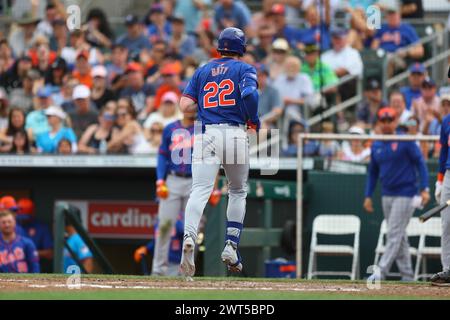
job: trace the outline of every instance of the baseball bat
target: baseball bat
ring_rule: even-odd
[[[421,222],[425,222],[432,217],[436,215],[449,206],[450,206],[450,200],[447,201],[447,202],[441,205],[435,207],[426,212],[422,215],[418,218]]]

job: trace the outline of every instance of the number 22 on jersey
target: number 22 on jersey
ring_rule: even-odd
[[[232,106],[236,103],[235,99],[231,99],[227,98],[234,90],[234,83],[229,79],[224,79],[218,84],[215,82],[209,82],[204,86],[203,90],[207,92],[203,98],[203,104],[204,108],[214,108],[220,106]]]

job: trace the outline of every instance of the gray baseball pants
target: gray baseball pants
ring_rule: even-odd
[[[221,125],[206,125],[204,134],[196,133],[194,142],[192,162],[192,174],[193,180],[192,191],[187,204],[185,214],[185,235],[190,235],[195,240],[197,237],[198,226],[205,207],[213,189],[216,177],[221,165],[224,169],[228,181],[228,194],[229,198],[227,210],[227,217],[228,221],[237,222],[242,224],[245,216],[245,211],[247,191],[247,183],[249,168],[248,151],[248,137],[244,126],[236,127],[225,124]],[[227,233],[239,237],[240,235],[240,230],[227,230]]]
[[[448,207],[441,212],[442,230],[441,246],[442,250],[441,255],[441,260],[444,271],[450,269],[450,207]],[[444,178],[442,191],[441,194],[441,204],[450,199],[450,170],[446,170]]]
[[[382,204],[384,216],[387,223],[386,245],[384,254],[382,256],[378,264],[381,273],[381,277],[384,279],[391,268],[394,261],[395,261],[402,277],[402,280],[413,280],[414,273],[412,267],[411,258],[409,250],[409,243],[406,229],[415,210],[412,203],[412,197],[384,196],[382,198]]]
[[[152,267],[152,275],[169,275],[169,263],[168,259],[172,230],[175,225],[178,215],[183,212],[185,207],[191,190],[192,182],[192,178],[180,177],[169,174],[166,180],[166,184],[170,193],[166,199],[161,199],[159,204],[158,217],[159,221],[158,226],[158,230],[155,237],[155,248]]]

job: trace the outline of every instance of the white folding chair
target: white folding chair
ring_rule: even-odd
[[[434,237],[441,238],[442,234],[442,229],[441,218],[432,218],[422,224],[422,233],[420,238],[419,245],[417,253],[417,260],[416,264],[414,280],[417,281],[422,278],[426,279],[432,276],[432,274],[428,274],[426,264],[428,258],[441,258],[441,246],[426,246],[426,237]],[[422,274],[421,271],[421,266],[422,268]]]
[[[355,280],[359,274],[359,247],[360,221],[359,217],[352,215],[319,215],[314,219],[313,226],[308,267],[308,279],[312,279],[314,276],[329,275],[337,276],[341,275],[345,276],[349,276],[351,280]],[[353,256],[351,272],[317,271],[317,255],[328,256]],[[353,246],[347,245],[318,244],[317,234],[332,235],[354,235]]]
[[[381,225],[380,230],[377,246],[375,250],[375,254],[374,265],[378,265],[379,260],[384,253],[386,249],[385,244],[385,237],[387,233],[387,224],[386,220],[383,220]],[[421,237],[422,225],[418,218],[413,217],[415,218],[411,218],[406,230],[408,238],[411,237]],[[417,248],[410,245],[409,251],[411,256],[417,256]],[[401,275],[398,273],[390,272],[386,275],[396,277]]]

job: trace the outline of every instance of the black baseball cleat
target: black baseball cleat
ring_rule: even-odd
[[[440,272],[432,276],[430,280],[431,281],[431,285],[436,286],[446,287],[450,287],[450,270],[447,270]]]

